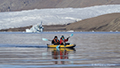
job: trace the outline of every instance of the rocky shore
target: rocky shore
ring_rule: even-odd
[[[66,25],[43,25],[44,29],[44,31],[66,31]],[[27,26],[25,27],[13,28],[5,29],[1,29],[0,32],[23,32],[27,29],[29,29],[33,26]]]

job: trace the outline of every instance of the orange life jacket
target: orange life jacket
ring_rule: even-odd
[[[57,42],[54,38],[54,43],[58,43],[59,41],[58,39]]]

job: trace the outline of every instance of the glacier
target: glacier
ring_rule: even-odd
[[[120,6],[119,4],[117,5],[106,5],[94,6],[82,8],[58,8],[46,9],[42,9],[26,10],[22,11],[6,12],[0,12],[0,29],[15,28],[19,27],[23,27],[33,25],[40,24],[42,20],[43,24],[44,25],[48,25],[63,24],[71,23],[85,19],[95,17],[101,15],[112,13],[120,13]]]

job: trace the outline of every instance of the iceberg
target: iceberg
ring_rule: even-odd
[[[44,27],[42,25],[42,21],[41,24],[33,25],[32,28],[28,29],[26,29],[26,32],[43,32]]]

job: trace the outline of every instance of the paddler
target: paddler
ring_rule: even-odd
[[[69,46],[69,43],[65,43],[69,40],[69,36],[66,40],[63,34],[60,39],[60,44],[63,45],[67,45],[68,44]]]
[[[52,44],[57,45],[61,44],[60,43],[60,41],[59,41],[57,36],[56,35],[52,41]]]

